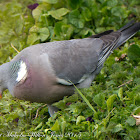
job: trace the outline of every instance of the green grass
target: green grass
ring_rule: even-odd
[[[102,140],[107,139],[116,140],[120,139],[133,140],[139,140],[140,126],[136,126],[136,121],[132,116],[132,114],[140,114],[140,42],[139,38],[140,32],[135,37],[131,39],[120,48],[114,51],[114,53],[109,57],[100,73],[93,82],[92,87],[78,90],[79,94],[75,94],[70,97],[66,97],[55,105],[62,109],[51,118],[50,118],[47,107],[43,104],[35,103],[31,103],[27,101],[22,101],[12,97],[8,91],[4,92],[3,98],[0,102],[0,139],[18,139],[23,140],[27,139],[40,140],[54,140],[58,139],[63,140],[68,140],[70,139],[75,140],[84,139],[89,140],[93,139]],[[34,4],[33,0],[28,1],[12,0],[8,2],[3,0],[0,4],[0,63],[2,64],[11,60],[17,53],[11,46],[11,44],[20,51],[26,47],[35,44],[44,42],[77,38],[83,38],[110,29],[117,30],[125,24],[131,19],[136,16],[135,20],[140,20],[140,3],[136,0],[121,1],[113,0],[58,0],[36,0],[40,5],[32,11],[26,7],[30,4]],[[125,58],[121,58],[122,54],[126,54]],[[116,56],[119,61],[115,61]]]

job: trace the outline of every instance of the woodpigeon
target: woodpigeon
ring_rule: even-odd
[[[17,98],[34,102],[44,103],[48,104],[49,110],[51,117],[57,109],[56,107],[52,106],[53,103],[63,99],[64,96],[71,96],[74,92],[74,88],[73,84],[77,86],[78,88],[82,88],[89,87],[97,74],[99,73],[104,63],[107,58],[112,52],[115,49],[125,42],[137,32],[140,28],[140,22],[135,23],[131,22],[126,25],[117,31],[110,30],[87,38],[81,39],[76,39],[60,41],[51,42],[39,44],[28,47],[23,50],[9,62],[6,63],[0,66],[0,93],[2,97],[2,92],[7,88],[13,96]]]

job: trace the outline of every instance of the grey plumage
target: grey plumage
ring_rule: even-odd
[[[128,40],[132,36],[140,29],[140,22],[136,23],[130,22],[119,30],[115,32],[112,30],[106,31],[100,34],[91,36],[92,37],[81,39],[75,39],[62,41],[58,41],[34,45],[27,48],[22,51],[15,57],[9,62],[0,66],[0,94],[4,90],[8,88],[11,94],[16,97],[20,99],[28,100],[34,102],[41,102],[49,104],[49,111],[51,115],[58,110],[50,105],[55,102],[61,100],[65,96],[69,96],[73,94],[74,90],[73,83],[79,88],[89,87],[97,74],[99,73],[104,63],[107,58],[112,52],[115,49]]]

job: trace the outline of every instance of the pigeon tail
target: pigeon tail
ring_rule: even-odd
[[[122,32],[121,33],[120,39],[119,40],[114,49],[120,46],[129,39],[137,33],[140,29],[140,22],[134,23],[134,21],[132,21],[130,22],[124,26],[120,29],[118,31]]]

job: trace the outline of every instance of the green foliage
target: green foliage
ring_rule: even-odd
[[[130,117],[126,120],[126,124],[127,122],[130,126],[134,126],[136,121],[135,120],[133,117]]]
[[[50,15],[54,18],[60,20],[62,20],[64,15],[65,15],[70,11],[68,9],[64,8],[59,8],[61,9],[53,10],[49,11],[48,14],[49,15]]]
[[[139,63],[140,61],[140,47],[137,45],[131,45],[128,50],[128,57],[132,62]]]
[[[117,95],[115,94],[111,95],[107,100],[107,108],[109,112],[112,110],[114,101],[116,99]]]
[[[42,42],[46,40],[49,36],[50,32],[49,34],[49,29],[45,27],[43,28],[39,28],[36,26],[34,26],[30,28],[28,37],[27,44],[30,44],[31,45],[40,41]]]
[[[4,92],[4,96],[2,100],[0,100],[0,139],[22,139],[54,140],[58,139],[63,140],[73,139],[71,140],[85,139],[89,140],[94,139],[132,139],[139,140],[140,126],[136,126],[135,120],[130,114],[140,114],[140,43],[139,38],[135,37],[125,44],[121,49],[115,50],[113,54],[108,58],[100,74],[98,75],[90,88],[78,90],[79,94],[75,94],[68,98],[66,97],[55,105],[63,110],[57,113],[51,118],[48,113],[47,107],[40,107],[44,104],[26,102],[16,99],[11,96],[8,91]],[[51,41],[62,40],[76,38],[84,38],[99,32],[111,29],[118,29],[128,22],[131,17],[136,16],[140,20],[140,4],[138,0],[116,1],[118,0],[37,0],[35,1],[31,0],[25,1],[27,0],[1,0],[0,7],[0,62],[1,64],[11,60],[16,54],[15,50],[11,47],[11,43],[20,51],[30,45]],[[39,6],[33,10],[28,9],[27,6],[35,2],[39,3]],[[115,57],[121,57],[122,53],[128,56],[121,61],[115,62]],[[41,109],[36,113],[39,107]],[[35,117],[37,113],[38,114],[38,117]],[[136,36],[140,35],[139,32]]]

